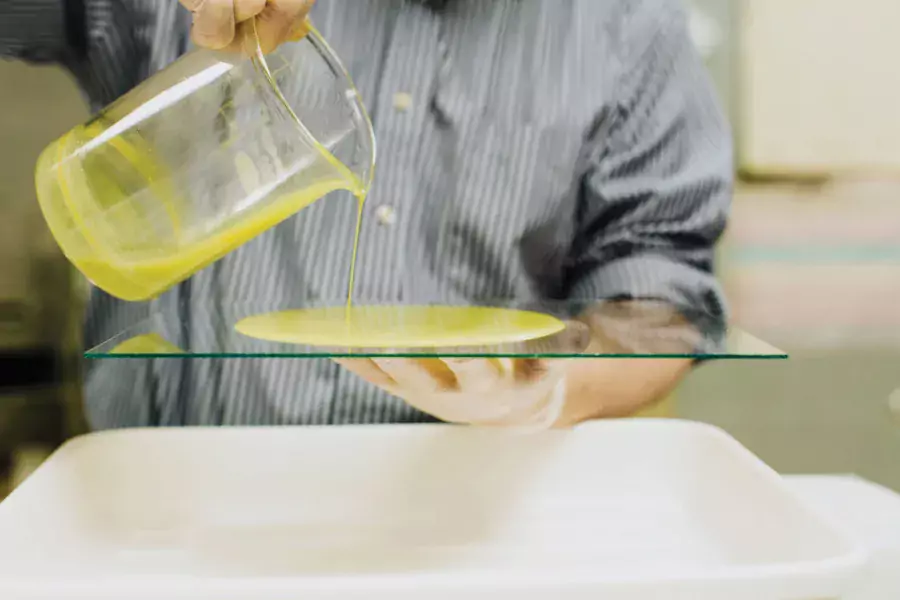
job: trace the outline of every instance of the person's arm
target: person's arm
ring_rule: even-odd
[[[569,295],[574,300],[618,299],[618,319],[627,327],[632,318],[635,330],[646,322],[648,301],[656,301],[653,318],[659,327],[680,327],[679,320],[689,327],[690,315],[705,315],[712,319],[725,320],[724,299],[713,273],[714,247],[724,229],[730,206],[733,180],[732,140],[704,66],[690,39],[686,18],[677,2],[661,0],[641,3],[628,30],[617,88],[620,99],[616,116],[607,127],[600,127],[588,144],[589,169],[582,183],[578,209],[579,230],[572,247]],[[567,400],[560,423],[570,424],[593,418],[633,413],[665,396],[692,367],[689,359],[645,358],[604,360],[586,359],[573,361],[567,375]],[[597,332],[593,344],[603,351],[606,340],[593,315],[584,316]],[[682,351],[692,351],[686,343]]]
[[[174,0],[161,0],[155,3],[146,3],[139,0],[0,0],[0,58],[22,60],[35,63],[56,63],[66,68],[74,77],[94,110],[108,104],[135,86],[150,74],[152,48],[148,42],[147,29],[157,22],[173,29],[172,35],[179,35],[176,11],[182,11]]]
[[[82,57],[87,49],[84,0],[1,0],[0,5],[0,57],[41,63],[56,62],[68,64]]]
[[[602,62],[619,68],[615,89],[620,102],[587,142],[575,218],[577,228],[565,265],[565,297],[585,309],[578,319],[589,325],[591,352],[607,354],[687,354],[705,346],[705,324],[725,319],[723,298],[712,271],[714,246],[723,231],[730,203],[733,172],[731,138],[704,69],[689,37],[685,17],[677,0],[633,0],[623,32],[621,56]],[[668,358],[502,359],[382,359],[337,361],[357,375],[441,420],[479,425],[540,427],[572,425],[590,419],[630,415],[664,397],[691,368],[693,360]],[[544,256],[522,257],[539,271],[545,266]]]

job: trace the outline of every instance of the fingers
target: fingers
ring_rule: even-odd
[[[413,406],[446,422],[452,422],[533,429],[547,429],[559,421],[565,397],[565,377],[567,360],[555,360],[489,358],[481,359],[446,358],[442,359],[375,358],[371,359],[335,359],[335,362],[365,380],[403,399]]]
[[[334,359],[334,362],[366,381],[377,386],[390,391],[396,389],[396,383],[386,372],[381,369],[370,359]]]
[[[501,406],[497,406],[497,410],[491,419],[482,421],[481,425],[510,428],[523,432],[541,431],[551,428],[559,422],[565,405],[566,393],[566,360],[547,361],[540,365],[532,365],[528,368],[535,368],[534,373],[541,373],[540,379],[525,383],[521,381],[511,394],[499,396],[506,402]]]
[[[267,2],[266,0],[234,0],[234,9],[235,21],[239,23],[244,22],[260,14],[266,6]]]
[[[565,327],[562,331],[546,337],[524,342],[522,350],[524,354],[580,354],[587,349],[591,341],[591,330],[585,323],[570,320],[566,322]]]
[[[555,380],[562,371],[564,362],[535,359],[513,360],[506,358],[471,359],[463,358],[428,359],[376,358],[371,360],[335,360],[340,364],[368,381],[383,387],[390,385],[413,394],[428,394],[452,392],[460,392],[468,394],[488,394],[494,391],[512,387],[537,385],[544,381]]]
[[[515,379],[518,384],[523,385],[535,385],[544,382],[556,382],[568,369],[568,359],[521,359],[515,362]]]
[[[264,8],[256,17],[257,33],[262,51],[266,53],[270,52],[286,41],[290,40],[292,36],[298,35],[297,22],[303,22],[314,4],[315,0],[268,0]]]
[[[396,382],[397,386],[404,391],[404,397],[422,395],[427,395],[454,390],[456,382],[454,374],[441,360],[435,359],[377,358],[372,361],[392,379]]]
[[[526,414],[520,415],[514,422],[516,426],[522,433],[544,431],[558,426],[566,403],[566,379],[561,377],[548,391],[540,402],[532,406]]]
[[[286,41],[296,41],[308,34],[310,26],[306,18],[316,0],[179,0],[193,15],[192,39],[199,46],[219,50],[242,50],[244,45],[236,37],[237,25],[253,21],[260,47],[264,53],[269,53]]]
[[[498,383],[506,377],[504,366],[498,361],[487,359],[446,358],[442,360],[455,377],[455,388],[470,393],[481,394],[486,393],[497,387]]]
[[[221,49],[227,47],[235,37],[235,17],[233,0],[201,0],[197,3],[193,0],[188,0],[194,7],[192,11],[193,17],[192,38],[197,45],[213,49]]]
[[[547,361],[536,359],[527,358],[519,360],[514,363],[514,373],[516,381],[526,384],[535,383],[544,378],[548,369],[548,365]]]
[[[385,358],[383,359],[334,359],[334,362],[370,383],[395,392],[410,392],[414,394],[432,394],[437,392],[454,391],[457,387],[457,377],[447,365],[438,359],[423,359]],[[493,374],[496,378],[496,369]]]

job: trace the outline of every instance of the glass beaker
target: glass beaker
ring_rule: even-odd
[[[363,197],[370,183],[375,159],[374,133],[362,101],[335,53],[313,28],[307,36],[264,56],[251,27],[247,55],[229,55],[207,50],[192,51],[103,110],[86,124],[76,127],[45,149],[36,166],[37,197],[50,230],[66,256],[92,283],[119,299],[134,301],[152,298],[330,192],[341,189]]]

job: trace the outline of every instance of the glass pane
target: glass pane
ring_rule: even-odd
[[[207,314],[199,314],[196,305],[190,310],[154,310],[151,305],[133,305],[133,320],[114,336],[86,352],[87,358],[227,358],[250,357],[308,358],[386,356],[527,357],[569,358],[586,357],[752,358],[787,358],[785,353],[712,315],[701,314],[653,301],[542,302],[533,304],[506,300],[482,303],[478,307],[456,306],[393,306],[356,302],[350,325],[342,307],[312,303],[278,306],[255,304],[209,308]],[[274,321],[260,324],[256,319],[261,315],[288,310]]]

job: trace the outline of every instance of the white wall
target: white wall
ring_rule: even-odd
[[[741,45],[739,130],[739,155],[744,169],[765,173],[900,172],[900,0],[744,0],[739,35]]]

